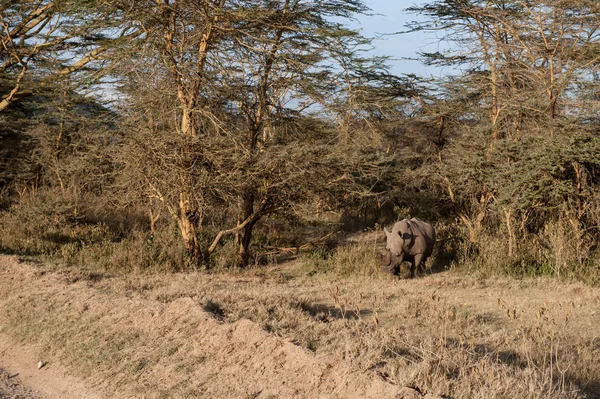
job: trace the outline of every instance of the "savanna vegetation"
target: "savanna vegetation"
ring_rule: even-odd
[[[165,397],[202,397],[197,363],[216,359],[185,357],[197,330],[187,322],[172,342],[149,327],[156,321],[139,309],[163,310],[161,306],[186,297],[224,324],[249,319],[271,333],[318,353],[334,353],[360,371],[378,373],[384,380],[458,398],[598,398],[599,329],[600,227],[600,3],[592,0],[434,0],[406,9],[417,21],[397,30],[430,32],[441,41],[440,52],[420,54],[423,63],[444,67],[445,77],[391,74],[388,58],[369,55],[378,42],[351,28],[352,18],[369,13],[368,2],[360,0],[77,0],[0,1],[0,252],[46,261],[37,271],[22,274],[15,259],[0,264],[5,280],[0,280],[0,332],[39,344],[85,377],[119,381],[109,388],[160,393]],[[439,242],[430,265],[458,271],[415,280],[392,280],[380,271],[381,227],[404,217],[418,217],[435,225]],[[162,362],[177,365],[178,387],[160,386],[161,378],[136,378]],[[133,332],[122,296],[140,299],[133,312],[149,318]],[[88,307],[88,290],[94,289],[102,304]],[[301,259],[283,266],[275,264],[292,255]],[[164,322],[165,332],[177,322],[176,318]],[[539,279],[516,279],[512,276],[544,276]],[[81,346],[94,330],[94,342]]]
[[[450,67],[445,78],[391,75],[384,57],[371,57],[367,50],[378,43],[347,27],[349,19],[370,10],[359,0],[305,1],[167,1],[154,2],[124,1],[11,1],[2,3],[2,45],[0,49],[1,216],[0,245],[5,252],[49,257],[114,270],[185,270],[262,263],[283,249],[309,248],[340,237],[336,233],[376,228],[410,214],[436,223],[442,257],[468,269],[523,274],[546,274],[597,281],[600,274],[596,244],[600,231],[598,109],[598,5],[592,1],[561,2],[509,0],[489,1],[434,1],[407,9],[419,19],[404,29],[434,31],[446,45],[443,52],[421,54],[424,63]]]

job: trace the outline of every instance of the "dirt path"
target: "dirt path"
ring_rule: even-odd
[[[22,383],[20,379],[18,374],[10,373],[4,369],[0,368],[0,398],[2,399],[6,398],[17,399],[35,399],[39,397],[36,393],[25,387]]]
[[[59,365],[46,362],[42,360],[43,366],[38,368],[40,360],[38,355],[39,351],[33,345],[29,346],[19,344],[7,335],[0,333],[0,382],[0,397],[26,399],[34,398],[55,399],[73,398],[90,399],[101,399],[102,397],[99,393],[95,392],[82,381],[65,374],[64,368]]]
[[[234,323],[222,323],[190,297],[180,297],[166,302],[122,295],[93,287],[94,276],[79,277],[44,271],[37,267],[16,261],[16,257],[0,256],[0,333],[0,364],[13,374],[18,373],[24,384],[44,398],[98,398],[102,397],[137,398],[173,397],[248,398],[434,398],[411,389],[399,387],[383,380],[374,373],[357,370],[333,355],[319,356],[286,340],[270,334],[257,324],[248,320],[240,320]],[[49,363],[41,369],[36,369],[39,359]],[[78,375],[78,379],[67,376],[67,370]],[[22,342],[16,345],[15,336]]]

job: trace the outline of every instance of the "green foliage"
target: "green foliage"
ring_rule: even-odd
[[[518,1],[436,1],[412,7],[408,11],[420,14],[425,20],[409,24],[409,29],[436,31],[446,43],[446,51],[423,55],[426,63],[464,68],[454,76],[431,82],[415,80],[416,95],[421,105],[412,124],[418,126],[416,130],[405,129],[406,137],[414,138],[406,153],[417,153],[406,172],[410,155],[404,155],[398,173],[405,172],[407,185],[394,193],[394,202],[416,214],[423,208],[434,210],[434,216],[451,224],[457,222],[459,227],[454,236],[463,266],[470,270],[484,270],[515,274],[546,274],[584,278],[597,274],[595,247],[589,244],[600,238],[597,226],[598,173],[600,164],[598,132],[593,121],[599,105],[591,101],[598,65],[594,60],[594,50],[597,46],[594,34],[600,24],[596,12],[598,4],[586,1],[572,3],[542,1],[529,4]],[[424,139],[430,143],[430,148],[416,144]],[[422,199],[420,203],[411,199],[415,194]]]

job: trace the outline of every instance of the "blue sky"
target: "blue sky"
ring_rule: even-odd
[[[375,42],[374,55],[388,55],[396,59],[391,61],[392,72],[398,75],[409,73],[428,76],[432,75],[439,76],[450,73],[450,71],[432,67],[427,67],[417,61],[410,61],[402,58],[416,58],[418,52],[433,52],[438,51],[438,42],[432,33],[419,32],[407,34],[387,36]],[[363,36],[372,37],[379,34],[388,34],[400,31],[407,30],[404,26],[407,22],[421,19],[418,15],[407,13],[403,10],[416,4],[420,5],[433,1],[429,0],[365,0],[365,4],[377,15],[360,17],[357,23],[351,23],[352,27],[361,28]]]

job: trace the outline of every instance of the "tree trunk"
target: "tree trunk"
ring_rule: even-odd
[[[201,251],[197,236],[197,210],[192,207],[189,195],[181,191],[180,195],[178,224],[186,250],[193,264],[196,269],[201,259]]]
[[[243,229],[241,238],[239,242],[239,248],[240,266],[243,267],[247,266],[250,258],[250,253],[249,248],[253,229],[259,218],[253,218]],[[254,214],[254,204],[255,194],[249,188],[248,191],[243,195],[242,200],[241,215],[240,220],[246,220]]]
[[[250,246],[252,232],[255,225],[258,220],[254,220],[249,223],[244,227],[243,231],[243,235],[240,244],[239,250],[240,260],[240,266],[245,267],[249,264],[250,255],[249,244]]]
[[[160,210],[156,215],[154,212],[152,208],[153,207],[148,207],[148,213],[150,226],[150,230],[153,237],[156,235],[156,223],[161,215],[160,214]]]
[[[504,209],[505,221],[506,226],[507,230],[508,255],[509,258],[512,258],[515,252],[516,248],[516,241],[513,230],[511,221],[512,217],[510,210]]]

